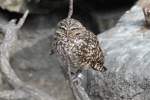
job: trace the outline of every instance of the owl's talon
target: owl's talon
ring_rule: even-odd
[[[73,84],[80,85],[81,85],[81,80],[85,78],[84,77],[80,72],[79,74],[75,75],[72,76],[72,80]]]
[[[76,77],[72,79],[73,84],[77,85],[81,85],[81,79],[78,77]]]

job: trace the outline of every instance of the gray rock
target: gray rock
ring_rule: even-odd
[[[144,19],[144,15],[140,6],[134,6],[131,10],[127,11],[121,18],[118,23],[115,27],[105,32],[98,36],[105,54],[105,65],[108,69],[107,73],[102,73],[102,74],[95,72],[90,72],[88,76],[90,76],[89,78],[90,82],[88,86],[89,93],[93,99],[94,100],[150,100],[150,95],[149,97],[150,91],[150,62],[149,58],[150,54],[150,36],[150,32],[149,28],[146,28],[145,25]]]
[[[117,25],[113,28],[105,32],[98,36],[105,54],[105,65],[108,69],[108,72],[102,73],[96,72],[92,70],[88,71],[88,75],[87,80],[86,88],[87,92],[93,100],[150,100],[150,95],[149,97],[150,91],[150,67],[149,69],[150,62],[149,58],[150,54],[150,47],[149,49],[150,41],[150,30],[144,26],[144,16],[141,7],[135,5],[131,10],[126,12],[119,21]],[[19,33],[18,44],[18,48],[16,48],[16,51],[12,56],[10,60],[11,64],[15,70],[17,74],[22,80],[28,84],[32,85],[50,94],[56,100],[73,100],[73,97],[67,81],[65,79],[58,63],[54,55],[49,55],[50,44],[51,36],[55,31],[51,25],[53,21],[49,19],[49,22],[45,21],[41,26],[40,20],[34,20],[36,22],[30,22],[30,19],[27,23]],[[41,20],[43,23],[43,18]]]
[[[103,32],[108,29],[115,25],[117,21],[124,12],[125,11],[126,11],[128,7],[123,7],[118,4],[119,5],[112,5],[115,7],[110,9],[108,3],[105,1],[93,0],[95,1],[87,0],[74,0],[74,11],[73,18],[79,19],[87,28],[91,30],[97,35],[98,33]],[[33,14],[41,15],[46,16],[49,14],[49,16],[54,16],[58,18],[55,18],[61,20],[61,19],[66,17],[68,13],[68,6],[69,0],[0,0],[0,7],[3,9],[8,10],[8,12],[15,12],[17,13],[6,14],[4,11],[4,15],[10,19],[15,18],[12,16],[17,16],[18,13],[22,13],[29,9],[30,13]],[[112,0],[108,2],[110,2],[114,3],[116,0]],[[127,1],[123,1],[124,6],[126,4],[125,2]],[[114,8],[117,8],[116,7],[120,8],[119,10]],[[120,2],[121,1],[117,0],[117,2],[120,3]],[[129,1],[133,2],[134,0],[133,1],[129,0]],[[86,17],[82,17],[85,16],[86,14]],[[13,14],[15,15],[10,15]],[[97,21],[98,20],[100,21]]]
[[[20,12],[28,8],[24,7],[26,6],[25,1],[27,0],[0,0],[0,6],[2,9],[6,9],[10,11],[16,12]]]
[[[53,19],[49,19],[49,22],[47,21],[43,23],[43,20],[42,21],[38,20],[35,24],[35,20],[29,18],[29,23],[27,22],[25,26],[19,31],[19,33],[16,51],[13,54],[10,60],[12,66],[15,71],[21,80],[28,84],[44,91],[54,98],[53,100],[74,100],[74,99],[67,80],[66,81],[62,72],[61,73],[60,65],[56,59],[55,55],[50,56],[49,53],[51,47],[50,46],[51,35],[54,34],[54,29],[52,28],[50,28],[52,23],[53,23]],[[42,23],[44,24],[42,25],[40,25]]]

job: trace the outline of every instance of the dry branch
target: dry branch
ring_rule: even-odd
[[[76,99],[77,100],[90,100],[89,96],[88,95],[85,90],[81,84],[74,84],[71,77],[72,77],[71,74],[70,67],[72,66],[68,66],[68,67],[69,81],[71,89],[72,89],[73,94]],[[80,82],[79,81],[79,83],[80,83]]]
[[[1,65],[0,69],[2,73],[2,74],[6,79],[15,89],[11,91],[6,91],[0,92],[0,98],[8,100],[15,99],[15,100],[26,97],[29,100],[29,99],[32,100],[34,99],[39,100],[51,100],[52,98],[47,94],[37,89],[32,86],[27,85],[21,80],[19,78],[14,71],[11,66],[9,60],[11,52],[13,51],[16,44],[17,38],[17,32],[23,25],[26,19],[29,12],[30,11],[26,11],[22,18],[21,17],[17,24],[16,23],[16,19],[12,19],[8,24],[4,25],[0,25],[0,27],[5,34],[4,39],[0,47],[0,59]]]
[[[82,84],[74,84],[71,73],[71,59],[68,57],[71,57],[67,54],[69,53],[65,52],[65,49],[64,52],[66,54],[63,56],[66,57],[66,58],[67,62],[66,60],[67,67],[67,71],[65,71],[65,68],[61,67],[63,68],[61,68],[64,73],[64,76],[68,75],[69,76],[64,78],[68,78],[70,87],[71,87],[72,92],[76,100],[90,100],[90,97],[89,99],[88,95],[84,89],[81,85]],[[69,7],[68,14],[67,18],[71,18],[73,14],[73,0],[69,0]],[[65,55],[67,55],[68,55],[67,57]]]
[[[10,84],[14,86],[12,87],[16,87],[20,86],[19,87],[23,85],[23,83],[18,77],[15,73],[13,69],[11,67],[10,62],[9,64],[10,53],[14,50],[15,44],[17,40],[17,32],[19,29],[23,24],[27,16],[29,11],[26,11],[26,12],[21,19],[20,19],[18,24],[16,24],[16,19],[12,19],[8,24],[4,25],[0,25],[2,30],[5,34],[4,39],[0,47],[0,52],[1,52],[0,56],[1,66],[1,70],[3,74],[7,79],[8,82],[9,80],[9,83],[12,83]]]
[[[68,17],[66,18],[71,18],[73,13],[73,0],[69,0],[70,2],[69,1],[69,6]]]
[[[67,63],[68,76],[69,80],[68,78],[69,82],[69,84],[71,88],[73,94],[76,100],[90,100],[90,99],[84,88],[80,83],[81,83],[81,82],[80,78],[78,81],[80,81],[79,84],[75,84],[73,81],[71,73],[71,59],[68,57],[70,56],[66,57],[67,61],[66,63]],[[65,52],[67,56],[68,53]],[[78,76],[77,78],[79,78]]]
[[[82,100],[90,100],[90,99],[84,88],[80,85],[76,85],[78,86],[75,86],[78,93],[81,99]]]

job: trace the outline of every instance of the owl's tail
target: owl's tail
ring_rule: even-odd
[[[107,70],[108,69],[104,66],[102,67],[101,67],[99,71],[102,72],[106,72]]]

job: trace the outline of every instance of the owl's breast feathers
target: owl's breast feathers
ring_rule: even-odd
[[[80,22],[74,19],[65,19],[60,22],[59,23],[56,32],[56,48],[57,54],[59,54],[63,61],[64,60],[65,62],[66,58],[69,58],[71,62],[70,63],[74,65],[75,68],[80,69],[84,69],[93,68],[94,70],[101,71],[101,72],[106,70],[106,69],[103,64],[104,64],[104,58],[103,53],[101,49],[98,41],[96,35],[91,32],[87,30],[86,29]]]
[[[75,38],[73,39],[69,42],[68,43],[69,49],[70,47],[69,52],[70,53],[73,63],[77,66],[79,66],[84,69],[87,69],[91,67],[92,68],[95,70],[100,71],[106,71],[106,69],[103,64],[104,64],[104,58],[103,53],[101,49],[98,41],[96,36],[91,32],[90,31],[86,31],[80,34]]]

